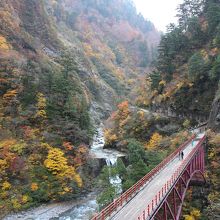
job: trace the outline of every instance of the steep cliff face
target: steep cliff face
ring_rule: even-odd
[[[208,122],[208,127],[217,132],[219,132],[220,130],[220,91],[218,90],[216,94],[216,96],[214,100],[212,105],[210,114]]]

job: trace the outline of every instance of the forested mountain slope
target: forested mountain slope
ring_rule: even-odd
[[[213,1],[209,0],[205,1],[199,0],[197,1],[186,1],[179,7],[178,12],[179,24],[177,25],[171,24],[168,29],[168,33],[163,36],[162,37],[159,48],[159,55],[155,71],[151,74],[150,78],[152,91],[151,102],[155,106],[166,109],[169,108],[174,112],[180,115],[185,115],[186,118],[200,118],[200,121],[207,119],[210,113],[211,107],[217,90],[220,77],[219,61],[220,51],[219,37],[220,37],[219,27],[220,23],[220,6],[219,1]]]
[[[149,70],[149,65],[155,56],[155,48],[159,41],[160,35],[155,29],[152,23],[137,14],[132,2],[128,0],[113,1],[105,0],[57,0],[0,0],[0,168],[0,216],[10,211],[17,211],[34,205],[43,202],[69,199],[88,186],[89,178],[84,169],[88,160],[88,148],[93,132],[91,119],[98,120],[109,115],[119,99],[129,95],[144,73]],[[133,91],[132,97],[136,95]]]
[[[109,102],[110,94],[117,99],[119,96],[124,97],[130,94],[132,88],[134,88],[139,82],[138,78],[144,75],[149,69],[150,64],[156,56],[157,45],[160,39],[160,35],[155,29],[152,23],[144,19],[142,15],[137,15],[136,10],[132,2],[128,0],[112,1],[99,1],[95,0],[83,1],[65,0],[63,1],[47,1],[47,10],[53,19],[63,43],[68,46],[70,45],[78,47],[80,46],[89,61],[90,67],[95,75],[92,79],[92,83],[88,81],[87,86],[90,90],[95,98]],[[99,87],[102,92],[102,95],[99,94]]]

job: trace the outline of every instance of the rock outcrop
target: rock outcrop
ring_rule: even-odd
[[[208,127],[215,131],[220,131],[220,90],[218,90],[215,98],[213,102],[209,118],[208,123]]]

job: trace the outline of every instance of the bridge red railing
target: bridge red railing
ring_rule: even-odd
[[[150,219],[154,213],[157,208],[162,202],[167,195],[167,194],[172,188],[174,184],[181,175],[181,174],[185,169],[188,165],[198,150],[201,146],[203,142],[204,142],[206,137],[204,135],[197,144],[196,146],[183,161],[176,171],[175,171],[171,177],[165,184],[161,189],[154,197],[142,212],[140,213],[138,218],[136,219],[139,220],[143,220]]]
[[[191,138],[184,143],[171,154],[166,158],[158,165],[148,173],[136,183],[126,191],[122,194],[116,199],[106,207],[99,213],[92,218],[92,220],[104,220],[105,218],[110,216],[115,212],[119,211],[119,207],[121,209],[124,205],[128,203],[141,189],[146,183],[150,182],[159,171],[167,165],[170,164],[168,163],[174,159],[188,144],[189,143],[194,139],[196,135],[194,133]]]

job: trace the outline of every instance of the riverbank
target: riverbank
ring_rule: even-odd
[[[40,220],[59,219],[63,219],[62,214],[65,214],[69,210],[77,209],[80,206],[89,202],[94,201],[95,201],[97,193],[93,192],[84,198],[81,198],[74,201],[63,202],[61,203],[45,204],[40,206],[26,211],[9,215],[8,215],[2,219],[5,220]],[[94,208],[94,212],[97,205],[93,204]]]

